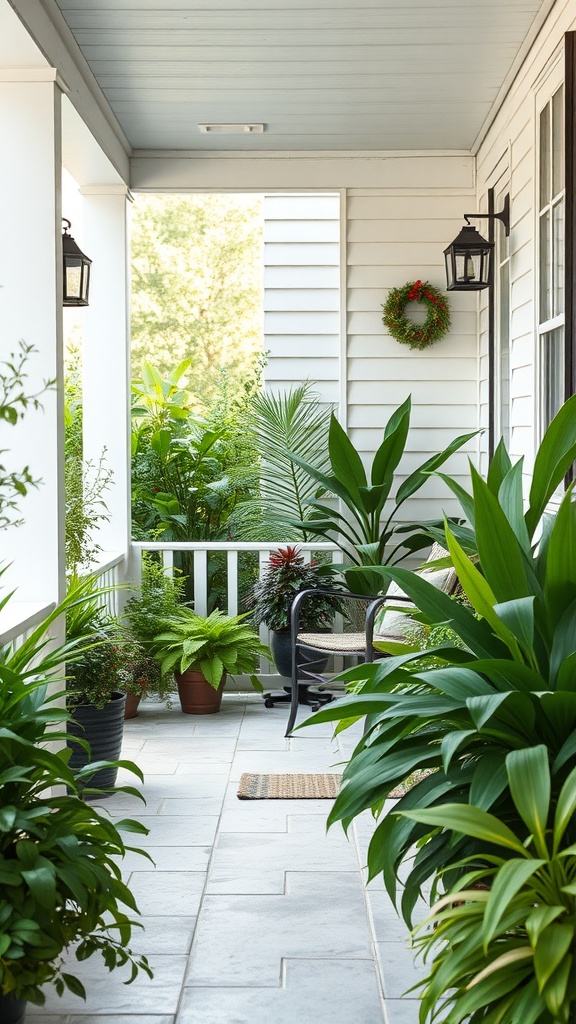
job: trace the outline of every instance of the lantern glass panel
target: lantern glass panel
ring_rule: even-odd
[[[75,259],[68,257],[66,261],[66,270],[65,293],[67,298],[78,298],[82,297],[81,285],[82,273],[82,264],[80,259]]]

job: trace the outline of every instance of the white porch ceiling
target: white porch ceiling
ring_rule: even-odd
[[[78,0],[57,0],[63,15],[132,147],[139,150],[269,151],[470,150],[529,38],[552,0],[359,0],[295,0]],[[264,122],[263,135],[216,135],[199,133],[198,122]]]

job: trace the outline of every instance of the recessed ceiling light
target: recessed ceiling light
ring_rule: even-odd
[[[223,123],[214,123],[210,124],[198,124],[199,130],[204,133],[220,133],[233,134],[260,133],[264,133],[264,124]]]

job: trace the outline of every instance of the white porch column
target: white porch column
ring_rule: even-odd
[[[84,200],[84,227],[81,248],[92,260],[89,305],[86,309],[83,349],[83,403],[84,457],[97,465],[104,448],[106,465],[113,473],[112,484],[103,496],[110,515],[110,521],[102,524],[95,539],[104,551],[127,552],[130,538],[130,451],[129,388],[129,275],[128,192],[126,186],[116,184],[107,186],[84,186],[81,190]]]
[[[43,412],[29,409],[15,427],[0,426],[0,448],[10,449],[0,460],[16,472],[28,466],[32,475],[42,481],[38,490],[32,489],[20,502],[24,525],[0,531],[0,562],[12,563],[1,584],[17,588],[17,601],[43,604],[63,597],[65,581],[64,571],[63,394],[61,223],[61,96],[54,68],[0,69],[0,233],[0,358],[4,361],[22,340],[38,349],[28,360],[26,389],[28,393],[39,390],[46,379],[56,379],[58,388],[42,397]]]

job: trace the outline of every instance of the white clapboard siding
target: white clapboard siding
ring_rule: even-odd
[[[264,196],[264,349],[269,354],[265,372],[266,387],[271,390],[283,390],[306,379],[317,383],[316,391],[326,402],[338,404],[340,397],[341,308],[340,289],[340,194],[308,195],[286,194]]]
[[[382,321],[382,309],[391,289],[422,278],[441,290],[445,288],[443,250],[461,229],[463,213],[476,201],[471,194],[445,195],[431,187],[427,193],[421,186],[415,196],[397,194],[384,188],[363,195],[358,188],[347,199],[347,419],[349,433],[366,462],[381,442],[383,429],[392,412],[410,394],[412,398],[412,418],[406,453],[399,470],[398,481],[461,434],[476,430],[478,423],[478,330],[477,301],[474,295],[458,294],[449,297],[452,313],[452,328],[445,338],[424,351],[411,350],[388,335]],[[441,480],[430,481],[418,496],[406,504],[402,517],[426,519],[459,512],[459,507]],[[475,438],[466,448],[466,454],[455,455],[446,469],[467,487],[469,454],[475,459],[478,445]],[[415,308],[414,318],[425,312]]]
[[[477,158],[478,202],[484,202],[487,189],[495,184],[496,170],[504,157],[509,165],[511,211],[510,260],[511,289],[510,335],[510,387],[511,453],[514,459],[524,456],[526,473],[529,474],[538,440],[536,420],[539,401],[536,359],[538,280],[536,246],[537,197],[536,192],[536,151],[538,95],[543,103],[557,87],[564,71],[556,63],[561,58],[564,32],[576,30],[576,13],[572,0],[557,1],[525,60],[495,120],[478,149]],[[481,423],[487,424],[487,358],[480,362],[481,384]],[[486,353],[487,341],[485,334],[480,338],[482,352]]]

